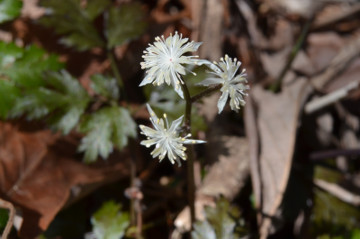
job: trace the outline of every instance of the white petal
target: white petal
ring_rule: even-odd
[[[201,85],[206,86],[217,84],[221,84],[223,83],[223,79],[217,78],[208,78],[199,83],[197,83],[197,85]]]
[[[171,125],[169,129],[170,132],[175,132],[179,127],[183,120],[184,116],[182,116],[180,117],[171,123]]]
[[[206,143],[206,141],[200,140],[189,139],[185,139],[183,143],[186,144],[201,144]]]
[[[218,107],[218,114],[220,114],[222,112],[225,105],[227,101],[229,93],[227,92],[223,92],[219,100],[217,105]]]

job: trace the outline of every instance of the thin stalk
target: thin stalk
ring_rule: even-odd
[[[122,93],[124,99],[125,97],[126,99],[126,93],[124,89],[124,84],[117,65],[116,59],[112,50],[108,50],[107,53],[107,58],[109,59],[112,71],[116,79],[121,93]]]
[[[112,49],[107,50],[107,56],[110,62],[111,68],[114,75],[117,81],[119,88],[120,91],[122,95],[124,100],[128,99],[124,89],[124,84],[121,76],[118,67],[115,56]],[[137,171],[136,166],[135,153],[135,144],[132,139],[129,141],[130,155],[131,153],[130,171],[130,187],[135,187],[136,171]],[[138,220],[137,213],[135,209],[136,203],[135,199],[132,197],[130,197],[130,224],[136,226]],[[137,238],[141,238],[141,234],[142,233],[137,230],[136,237]]]
[[[193,147],[189,145],[188,149],[187,168],[188,193],[188,198],[190,210],[191,224],[192,226],[195,221],[195,192],[194,171],[194,160]],[[189,132],[190,134],[191,124],[191,120],[192,100],[189,91],[185,83],[181,83],[181,86],[184,93],[184,97],[186,102],[185,117],[184,115],[185,121],[185,128],[188,134]]]

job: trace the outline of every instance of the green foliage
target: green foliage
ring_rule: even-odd
[[[92,216],[91,221],[93,228],[93,232],[98,239],[119,239],[123,237],[126,229],[129,225],[129,217],[128,213],[121,212],[121,205],[113,201],[109,201],[104,203],[100,209]]]
[[[12,43],[8,43],[0,42],[0,117],[7,118],[11,109],[13,116],[18,116],[24,112],[14,112],[15,105],[20,106],[22,103],[21,109],[28,106],[32,107],[37,99],[33,95],[33,91],[40,91],[39,87],[46,85],[43,79],[44,72],[52,70],[55,71],[63,68],[63,63],[59,63],[57,55],[48,54],[42,49],[35,46],[31,46],[24,48],[19,47]],[[34,113],[35,115],[47,113],[44,108],[39,106]],[[30,118],[36,118],[31,116],[30,116]]]
[[[16,99],[20,96],[20,91],[15,87],[13,83],[5,80],[0,80],[0,118],[6,118],[8,113],[12,108]]]
[[[7,78],[9,79],[20,87],[27,88],[37,87],[43,85],[43,73],[46,71],[56,71],[62,69],[64,66],[64,64],[59,62],[58,57],[53,54],[48,54],[42,49],[33,45],[25,48],[18,47],[14,43],[10,43],[0,42],[0,72],[1,78]]]
[[[108,41],[108,48],[110,49],[118,45],[122,45],[132,39],[137,37],[142,34],[144,30],[146,25],[143,19],[143,13],[141,9],[141,5],[136,3],[131,4],[127,4],[116,8],[112,8],[109,10],[108,17],[107,33]]]
[[[194,224],[194,230],[191,234],[193,239],[210,239],[215,238],[230,239],[239,238],[234,232],[236,224],[234,217],[239,217],[239,214],[236,208],[230,207],[229,202],[224,199],[220,199],[217,203],[216,208],[209,207],[205,209],[206,215],[206,219],[201,222],[199,221]]]
[[[311,217],[311,232],[316,235],[328,236],[330,238],[351,238],[352,232],[356,237],[356,229],[360,228],[360,211],[355,207],[339,200],[339,199],[321,190],[317,189],[314,192],[314,205]],[[340,173],[324,167],[318,166],[315,169],[315,178],[324,178],[324,180],[335,183],[341,183],[342,178]]]
[[[57,0],[42,0],[41,5],[49,9],[49,13],[40,19],[41,24],[54,29],[56,33],[66,36],[61,39],[61,42],[67,46],[72,46],[81,51],[96,47],[103,47],[104,43],[93,24],[94,20],[107,8],[111,1],[107,0],[90,0],[86,2],[86,6],[82,6],[82,0],[65,0],[61,1]]]
[[[2,23],[13,19],[19,16],[21,11],[22,6],[23,4],[21,0],[0,0],[0,23]]]
[[[109,100],[118,100],[119,98],[119,90],[116,79],[115,78],[111,78],[105,77],[106,76],[100,74],[96,74],[91,77],[91,87],[95,92],[96,93],[104,97]]]
[[[124,108],[116,106],[112,106],[103,108],[89,116],[80,124],[80,131],[87,134],[82,140],[78,150],[81,152],[85,152],[84,158],[86,162],[91,162],[96,160],[99,154],[102,158],[106,159],[113,150],[113,144],[119,149],[121,149],[128,144],[128,137],[136,138],[136,125],[128,111]]]
[[[65,35],[60,41],[67,46],[75,47],[81,51],[90,49],[94,47],[106,47],[110,49],[118,45],[121,45],[134,38],[139,36],[145,30],[145,23],[143,20],[143,14],[140,4],[125,4],[118,7],[110,7],[111,0],[89,0],[83,5],[81,0],[66,0],[62,1],[54,0],[42,0],[41,4],[49,9],[49,13],[40,20],[42,24],[48,27],[54,28],[56,32],[61,35]],[[94,25],[94,21],[105,11],[107,17],[104,20],[106,28],[103,33],[97,31]],[[107,36],[106,44],[102,36]]]
[[[78,123],[81,115],[83,114],[89,102],[90,98],[85,90],[76,79],[72,77],[67,71],[61,71],[61,73],[54,72],[46,74],[47,77],[44,81],[44,85],[38,88],[28,89],[23,93],[24,95],[16,100],[15,104],[10,114],[12,117],[16,117],[25,114],[29,120],[36,119],[49,115],[49,121],[54,129],[61,130],[64,134],[68,134]]]

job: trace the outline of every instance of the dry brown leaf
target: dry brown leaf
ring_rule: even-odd
[[[248,141],[244,137],[232,136],[219,136],[217,133],[208,144],[207,156],[210,161],[216,161],[210,168],[200,187],[197,189],[195,202],[196,214],[196,218],[203,221],[204,209],[205,206],[214,206],[215,199],[219,198],[221,195],[230,200],[234,199],[234,198],[245,185],[250,169]],[[190,212],[188,206],[179,214],[174,223],[178,231],[182,232],[190,230]]]
[[[97,165],[86,165],[69,158],[72,149],[63,149],[64,142],[61,142],[58,149],[56,140],[60,140],[48,131],[23,132],[9,123],[0,123],[0,167],[1,177],[0,185],[1,192],[8,199],[21,207],[23,212],[24,222],[20,232],[23,238],[34,238],[41,230],[45,230],[56,215],[66,203],[71,195],[71,190],[75,187],[112,181],[128,175],[128,157],[117,155],[120,160],[101,162]],[[74,197],[81,195],[81,191],[77,193]]]
[[[304,79],[298,79],[292,85],[288,85],[279,95],[264,90],[260,87],[254,87],[250,94],[257,108],[257,123],[259,132],[260,144],[261,149],[258,164],[252,164],[252,177],[261,177],[255,180],[261,184],[253,186],[259,187],[255,191],[261,190],[261,198],[256,198],[256,205],[261,205],[261,214],[269,216],[262,219],[260,231],[261,238],[266,238],[269,232],[271,225],[271,221],[270,217],[274,216],[282,200],[288,180],[291,167],[299,115],[301,107],[311,90],[311,88]],[[255,176],[253,171],[259,172]]]
[[[203,8],[200,16],[204,16],[201,22],[200,29],[200,41],[205,42],[199,50],[200,52],[200,57],[208,59],[212,61],[218,61],[222,54],[222,43],[223,19],[224,7],[222,1],[214,0],[208,0],[204,6],[207,7]]]
[[[274,32],[270,37],[266,37],[259,28],[257,24],[258,19],[255,12],[251,8],[245,1],[237,0],[236,3],[238,8],[242,15],[245,19],[247,28],[250,35],[252,45],[256,47],[261,50],[266,50],[277,51],[289,46],[289,45],[293,45],[294,39],[294,31],[299,30],[288,21],[283,18],[277,18],[274,26],[271,26],[274,28]]]

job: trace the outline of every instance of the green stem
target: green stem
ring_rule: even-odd
[[[190,210],[191,224],[192,226],[195,221],[195,191],[194,170],[194,160],[193,147],[189,145],[188,149],[187,168],[188,193],[188,198]],[[181,85],[186,103],[185,116],[184,115],[185,121],[185,128],[187,132],[185,133],[190,133],[191,131],[191,120],[192,100],[189,91],[185,83],[181,83]]]
[[[124,84],[118,68],[117,65],[116,59],[114,54],[112,50],[111,49],[107,51],[107,56],[110,61],[111,68],[114,75],[116,79],[121,92],[123,96],[123,98],[126,98],[126,96],[124,88]]]
[[[211,86],[205,90],[197,94],[192,97],[191,96],[191,101],[192,103],[197,101],[203,97],[209,95],[214,92],[220,89],[223,86],[220,84],[216,85]]]

